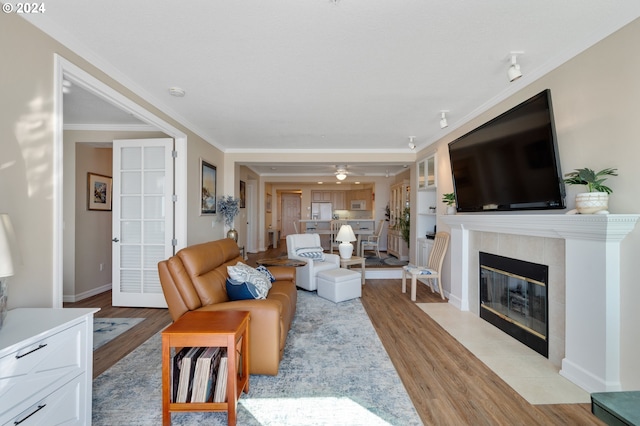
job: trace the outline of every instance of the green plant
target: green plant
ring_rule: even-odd
[[[401,216],[397,219],[397,225],[403,239],[407,243],[408,247],[410,243],[410,208],[406,207],[403,212]]]
[[[617,169],[613,168],[607,168],[600,171],[596,172],[588,168],[582,168],[580,169],[576,169],[572,172],[565,174],[566,178],[564,182],[570,185],[586,185],[588,189],[588,192],[605,192],[608,194],[612,194],[612,189],[602,184],[607,178],[604,176],[617,176]]]
[[[453,193],[447,193],[443,194],[442,202],[449,206],[453,206],[455,203],[455,194]]]

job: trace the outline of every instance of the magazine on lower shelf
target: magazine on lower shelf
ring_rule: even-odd
[[[225,402],[226,400],[228,371],[227,359],[228,360],[226,348],[222,348],[222,354],[219,365],[218,372],[215,384],[215,388],[213,402]]]
[[[207,347],[197,360],[194,377],[193,390],[191,396],[190,402],[207,402],[211,399],[213,384],[216,378],[222,351],[222,349],[218,347]]]

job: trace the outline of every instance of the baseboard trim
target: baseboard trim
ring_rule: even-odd
[[[87,291],[79,294],[73,295],[63,295],[63,302],[70,303],[74,303],[93,296],[110,290],[112,289],[112,283],[109,283],[102,286]]]

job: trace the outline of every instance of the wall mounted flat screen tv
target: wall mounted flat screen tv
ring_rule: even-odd
[[[565,191],[559,160],[550,91],[547,89],[461,137],[448,144],[455,192],[457,211],[465,212],[560,209],[565,208]]]

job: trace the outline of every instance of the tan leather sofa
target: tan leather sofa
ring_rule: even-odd
[[[279,363],[283,355],[287,335],[296,311],[297,293],[295,282],[295,268],[291,267],[274,266],[269,269],[276,279],[266,299],[229,301],[226,289],[227,267],[243,261],[236,243],[231,238],[185,247],[174,256],[158,264],[160,279],[171,317],[174,321],[188,311],[199,310],[215,311],[230,310],[250,311],[249,335],[250,343],[250,374],[274,375],[278,373]]]

